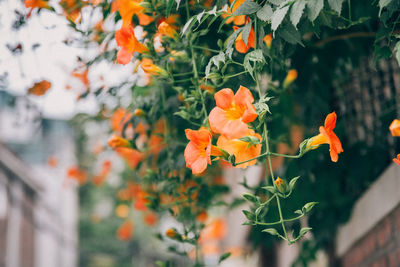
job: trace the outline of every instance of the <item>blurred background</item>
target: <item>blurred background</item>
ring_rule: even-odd
[[[109,122],[80,123],[88,117],[94,117],[103,111],[94,94],[85,95],[88,84],[92,87],[120,87],[118,94],[125,95],[129,88],[120,85],[121,80],[141,79],[140,75],[131,75],[135,65],[98,64],[85,74],[79,69],[82,59],[96,54],[98,47],[72,45],[75,37],[65,19],[53,13],[45,11],[25,22],[25,10],[22,2],[13,0],[0,0],[0,111],[0,267],[155,266],[155,261],[168,259],[177,266],[189,266],[185,259],[171,253],[158,236],[176,223],[169,217],[158,218],[136,201],[133,208],[112,196],[122,193],[122,181],[131,175],[124,170],[125,162],[105,148],[108,134]],[[206,266],[216,266],[220,253],[227,250],[233,255],[220,265],[225,266],[400,266],[400,168],[392,162],[393,155],[400,153],[400,140],[392,137],[388,129],[393,119],[400,117],[400,69],[395,59],[375,60],[372,55],[373,39],[318,44],[310,48],[299,47],[292,64],[299,70],[298,88],[307,88],[306,93],[296,89],[275,108],[279,111],[289,110],[296,113],[291,101],[296,98],[305,125],[301,127],[287,127],[290,142],[297,143],[307,133],[302,127],[315,128],[323,122],[323,115],[334,109],[339,115],[338,132],[345,151],[338,164],[334,166],[326,155],[311,155],[294,162],[274,161],[274,168],[278,174],[293,178],[300,165],[307,182],[300,183],[298,190],[304,193],[286,204],[289,209],[298,201],[319,201],[319,206],[303,225],[314,227],[313,234],[298,244],[289,246],[261,233],[262,230],[240,225],[244,218],[241,210],[247,207],[240,199],[240,195],[263,179],[264,166],[254,166],[244,171],[230,168],[224,170],[221,179],[232,189],[223,199],[236,204],[228,209],[215,207],[211,214],[216,218],[222,214],[223,221],[215,220],[217,240],[205,247]],[[41,97],[26,93],[33,85],[45,79],[50,82],[52,89]],[[76,167],[78,163],[90,166],[94,174],[90,183],[86,184],[88,176]],[[102,102],[112,107],[123,104],[105,96]],[[286,153],[289,149],[277,142],[274,147]],[[243,176],[247,178],[245,187],[238,184]],[[105,23],[104,27],[115,31],[115,25]],[[347,51],[338,58],[336,51]],[[127,96],[123,101],[128,103],[132,100]]]

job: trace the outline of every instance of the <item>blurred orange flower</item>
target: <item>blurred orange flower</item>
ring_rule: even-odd
[[[256,109],[253,105],[254,99],[249,89],[245,87],[241,86],[234,96],[234,94],[232,90],[228,88],[223,89],[217,92],[214,96],[217,106],[209,113],[209,122],[212,131],[223,135],[229,139],[239,138],[245,136],[248,132],[248,128],[247,123],[254,121],[257,117]]]
[[[331,112],[333,113],[328,114],[325,120],[325,124],[319,128],[320,134],[311,138],[310,140],[310,144],[308,146],[312,149],[317,148],[319,145],[324,144],[329,144],[330,148],[330,153],[331,159],[334,163],[338,161],[338,153],[339,155],[343,151],[341,143],[339,139],[333,131],[336,125],[337,116],[335,112]]]
[[[110,122],[112,130],[120,134],[121,134],[125,124],[131,119],[132,115],[132,114],[122,108],[118,108],[117,111],[116,109],[110,119]],[[132,124],[130,124],[125,128],[132,128]]]
[[[121,147],[129,147],[131,146],[129,141],[126,139],[118,135],[114,134],[109,138],[108,143],[108,145],[113,149]]]
[[[135,169],[137,166],[142,160],[144,156],[144,154],[135,149],[124,147],[119,147],[115,149],[115,150],[119,156],[120,156],[125,159],[125,160],[130,168]]]
[[[111,170],[111,162],[108,160],[107,160],[103,162],[102,167],[100,173],[92,178],[92,180],[93,184],[97,186],[101,186],[107,178]]]
[[[124,204],[121,204],[116,207],[115,212],[116,216],[118,216],[120,218],[127,218],[129,214],[130,210],[129,206],[128,206]]]
[[[57,160],[54,156],[50,156],[48,159],[48,165],[51,167],[56,167],[58,165],[58,161]]]
[[[34,83],[34,85],[30,88],[28,90],[28,94],[39,96],[41,96],[45,94],[51,87],[51,83],[50,82],[46,80],[42,80],[42,81]]]
[[[287,76],[286,76],[284,81],[283,83],[283,87],[287,87],[288,86],[292,83],[293,83],[293,81],[297,79],[298,75],[298,74],[297,70],[293,69],[291,69],[290,71],[289,69]]]
[[[205,242],[211,240],[220,240],[226,236],[227,232],[227,225],[225,221],[223,219],[219,218],[220,219],[215,219],[208,224],[201,232],[200,234],[200,238],[199,242]]]
[[[251,159],[260,155],[262,145],[260,144],[255,145],[251,145],[247,142],[243,141],[239,139],[229,139],[222,135],[218,139],[217,146],[223,149],[229,153],[235,155],[235,163],[242,162]],[[236,166],[234,167],[241,168],[245,168],[249,166],[253,165],[257,163],[256,159]],[[253,131],[254,130],[249,129],[247,135],[248,136],[253,136],[260,140],[262,140],[261,136]]]
[[[267,34],[263,39],[263,40],[268,48],[270,48],[272,44],[272,34]]]
[[[155,213],[151,212],[152,213],[147,213],[144,217],[144,222],[149,226],[153,226],[157,223],[158,219],[157,215]]]
[[[391,132],[392,136],[400,136],[400,120],[396,119],[394,120],[393,120],[389,128],[390,132]]]
[[[191,168],[193,174],[201,174],[207,168],[207,164],[211,164],[211,144],[212,136],[209,130],[205,128],[200,128],[198,131],[187,129],[185,131],[186,136],[190,141],[185,148],[184,155],[186,163],[186,167]]]
[[[158,27],[158,31],[163,35],[167,36],[171,38],[175,38],[178,35],[175,29],[168,24],[168,23],[164,21],[160,23]]]
[[[121,29],[115,32],[115,39],[117,43],[118,46],[122,48],[117,52],[117,62],[124,65],[130,62],[134,52],[143,53],[148,51],[148,48],[144,45],[139,42],[135,36],[135,34],[132,25],[128,25],[121,27]]]
[[[90,87],[90,83],[88,78],[88,74],[89,70],[87,67],[83,72],[79,72],[76,70],[71,73],[72,76],[80,80],[86,89],[88,89]]]
[[[395,157],[393,160],[393,162],[394,162],[400,166],[400,154],[398,154],[396,159]]]
[[[147,58],[143,58],[142,60],[141,67],[145,73],[158,76],[156,75],[164,74],[165,72],[164,70],[159,67],[155,65],[154,65],[152,60]]]
[[[117,233],[117,237],[122,241],[127,241],[131,240],[133,233],[133,231],[134,225],[132,220],[128,219],[118,228]]]
[[[48,1],[40,0],[25,0],[25,2],[24,3],[26,8],[30,8],[30,10],[27,15],[27,17],[28,19],[31,15],[34,8],[49,8]]]
[[[87,180],[87,172],[81,169],[77,166],[72,166],[74,167],[70,167],[67,171],[67,177],[70,179],[75,180],[77,181],[79,185],[83,185]]]

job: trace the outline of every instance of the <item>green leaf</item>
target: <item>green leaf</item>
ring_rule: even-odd
[[[252,26],[251,22],[249,23],[247,23],[244,27],[242,33],[242,37],[245,44],[247,47],[249,35],[251,30],[251,24]]]
[[[256,196],[249,193],[245,193],[241,195],[243,196],[242,197],[249,201],[249,202],[256,203],[258,202]]]
[[[187,31],[192,24],[193,23],[195,22],[193,17],[191,18],[187,21],[182,29],[181,34],[182,35],[186,34]]]
[[[265,4],[261,9],[257,11],[257,16],[260,20],[265,21],[270,21],[272,17],[273,13],[273,11],[270,5],[269,4]]]
[[[400,41],[398,41],[395,46],[394,49],[394,54],[397,61],[400,67]]]
[[[254,70],[253,65],[249,62],[256,62],[260,63],[260,65],[265,63],[265,59],[264,57],[261,49],[258,49],[246,54],[243,64],[245,68],[253,78],[254,80],[254,76],[253,74]]]
[[[292,190],[293,190],[294,187],[297,181],[300,177],[301,176],[297,176],[297,177],[292,178],[289,183],[289,189]]]
[[[380,16],[382,9],[390,4],[392,0],[379,0],[379,9],[380,7],[379,16]]]
[[[174,1],[175,0],[168,0],[166,10],[166,16],[168,19],[170,12],[171,12]]]
[[[223,261],[231,256],[231,252],[227,252],[223,254],[219,257],[219,261],[218,262],[219,264]]]
[[[242,210],[242,211],[248,220],[253,221],[255,219],[255,215],[249,211],[245,210]]]
[[[264,232],[268,233],[272,235],[279,235],[278,231],[274,228],[268,228],[261,231]]]
[[[308,16],[311,22],[313,22],[318,16],[322,9],[324,5],[324,0],[310,0],[309,2],[308,0],[307,6]]]
[[[344,1],[345,0],[328,0],[329,6],[340,15],[342,7],[342,5]]]
[[[282,26],[278,31],[277,34],[287,42],[291,44],[296,44],[298,43],[304,46],[302,43],[300,34],[292,24],[285,24],[283,28]]]
[[[310,203],[306,203],[303,207],[302,209],[303,213],[307,213],[317,204],[319,203],[317,202],[308,202]]]
[[[234,16],[243,15],[247,15],[252,14],[256,12],[260,9],[261,9],[261,6],[257,4],[257,3],[250,0],[246,0],[245,2],[238,7],[232,15]]]
[[[265,206],[259,206],[255,211],[255,215],[258,216],[264,207]]]
[[[266,187],[261,187],[264,189],[268,191],[273,194],[277,193],[276,192],[276,188],[273,186],[264,186]]]
[[[307,232],[308,232],[313,228],[308,227],[304,227],[303,229],[302,227],[299,233],[299,238],[304,236]]]
[[[273,13],[271,21],[271,29],[275,32],[285,17],[289,9],[289,6],[285,6],[281,8],[279,8]]]
[[[302,215],[304,213],[300,210],[297,210],[293,212],[296,214]]]
[[[304,9],[306,5],[306,0],[297,0],[292,6],[290,12],[290,20],[295,28],[296,27],[299,22],[302,16]]]

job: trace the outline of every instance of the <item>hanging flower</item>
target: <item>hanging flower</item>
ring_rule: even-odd
[[[234,94],[232,90],[228,88],[223,89],[217,92],[214,96],[217,106],[209,113],[209,122],[212,131],[223,135],[228,139],[239,138],[245,136],[248,132],[248,127],[247,123],[254,121],[257,117],[256,109],[253,105],[254,99],[249,89],[245,87],[241,86],[234,96]]]
[[[124,26],[119,30],[115,33],[115,39],[117,43],[118,46],[122,48],[117,52],[117,62],[124,65],[130,62],[134,53],[136,52],[141,53],[147,52],[148,48],[139,42],[135,36],[134,31],[132,25],[127,25],[129,26]]]
[[[343,151],[341,143],[339,139],[333,131],[336,125],[337,116],[335,112],[331,112],[333,113],[328,114],[325,120],[325,124],[319,128],[320,134],[317,135],[311,138],[310,139],[307,144],[307,149],[313,149],[318,148],[322,144],[329,144],[331,160],[334,162],[338,162],[338,155]]]
[[[42,81],[34,83],[34,85],[30,88],[28,90],[28,94],[39,96],[41,96],[45,94],[51,87],[51,83],[50,82],[46,80],[42,80]]]
[[[115,149],[115,150],[120,157],[124,158],[130,168],[135,169],[140,162],[141,162],[144,157],[144,154],[135,149],[124,147],[119,147]]]
[[[25,2],[24,3],[26,8],[30,8],[29,13],[28,11],[27,18],[29,18],[31,16],[33,9],[38,8],[49,8],[48,1],[40,0],[25,0]]]
[[[209,130],[205,128],[200,128],[198,131],[187,129],[185,131],[186,136],[190,141],[185,148],[184,155],[186,163],[186,167],[191,168],[194,175],[195,174],[200,174],[206,170],[207,164],[211,164],[211,144],[212,136]]]
[[[391,132],[392,136],[400,136],[400,120],[396,119],[394,120],[393,120],[389,128],[390,132]]]
[[[147,58],[143,58],[142,60],[141,67],[145,73],[152,75],[158,76],[160,75],[165,76],[167,75],[165,70],[162,69],[156,65],[154,65],[152,60]]]
[[[236,39],[235,42],[235,49],[240,53],[247,53],[250,48],[254,48],[255,46],[255,33],[253,27],[251,26],[250,32],[248,38],[247,45],[243,39],[243,30]],[[235,31],[239,28],[236,26],[234,26],[234,29]]]
[[[251,145],[250,143],[243,141],[239,139],[229,139],[222,135],[218,138],[217,147],[221,148],[231,154],[235,155],[235,163],[246,161],[260,155],[262,144]],[[245,168],[252,165],[256,164],[257,160],[256,159],[236,166],[234,167],[241,168]],[[260,141],[262,140],[261,136],[253,131],[254,130],[249,129],[247,135],[247,136],[251,136],[256,137]]]

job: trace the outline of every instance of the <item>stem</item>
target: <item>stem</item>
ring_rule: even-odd
[[[280,220],[275,222],[269,223],[259,222],[255,222],[259,225],[263,225],[267,226],[276,225],[282,223],[282,221]],[[286,222],[295,221],[305,216],[303,215],[299,215],[299,216],[289,219],[284,219],[283,222]]]
[[[351,0],[348,0],[348,10],[349,20],[352,21],[351,8]]]
[[[223,77],[225,78],[230,78],[238,76],[243,74],[248,73],[248,71],[245,71],[238,73],[226,76]]]
[[[213,49],[205,47],[193,45],[192,47],[195,49],[205,50],[216,53],[219,53],[220,51]]]
[[[186,73],[182,73],[172,74],[172,76],[184,76],[189,75],[194,73],[192,72],[188,72]]]

